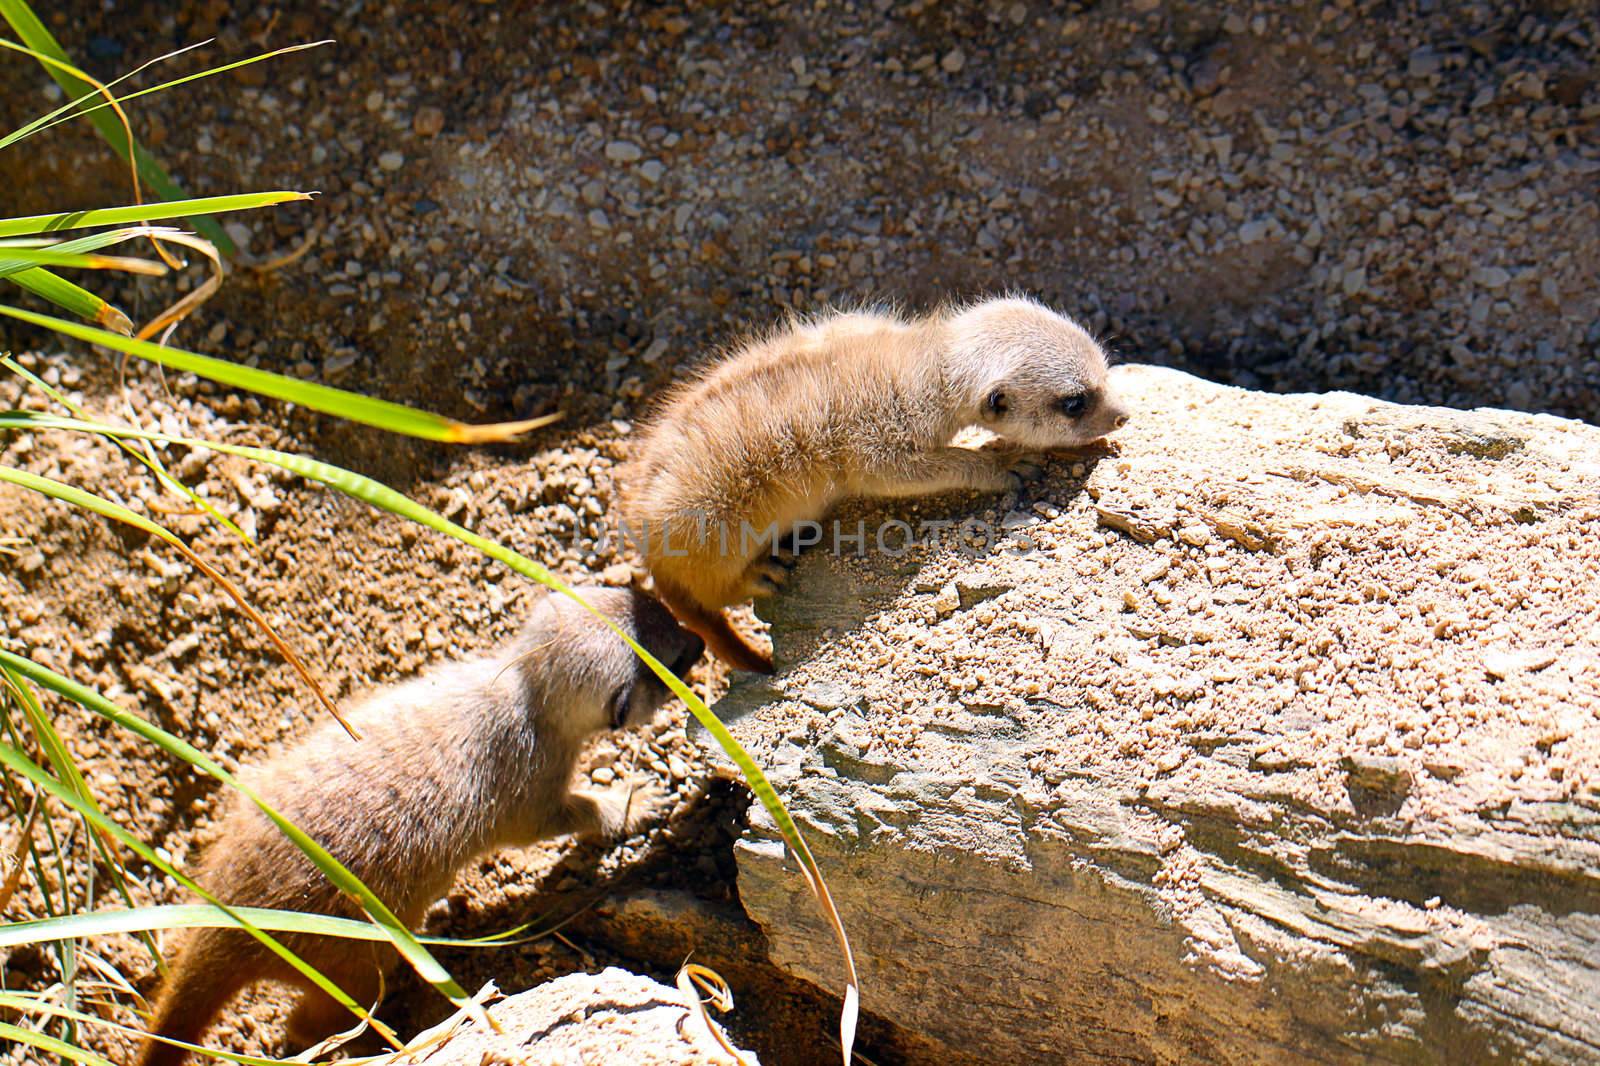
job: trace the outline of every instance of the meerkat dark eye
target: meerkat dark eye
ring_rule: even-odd
[[[608,701],[608,709],[611,728],[616,729],[622,729],[626,723],[631,704],[632,684],[622,684],[612,695]]]
[[[1068,418],[1078,418],[1087,410],[1088,401],[1085,395],[1081,394],[1062,396],[1056,404],[1058,410]]]
[[[1000,390],[995,390],[989,394],[985,402],[985,413],[990,417],[1000,417],[1007,413],[1008,403],[1005,393]]]

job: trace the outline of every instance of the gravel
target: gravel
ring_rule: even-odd
[[[1591,5],[1402,4],[942,4],[831,5],[825,18],[786,8],[651,9],[626,26],[598,6],[443,4],[340,16],[311,8],[225,17],[209,7],[74,12],[64,43],[104,75],[180,41],[219,35],[206,59],[231,59],[269,44],[334,36],[340,43],[142,101],[135,122],[194,193],[279,185],[323,190],[317,204],[263,216],[253,255],[290,250],[317,227],[310,255],[265,279],[240,275],[179,339],[197,340],[217,317],[243,326],[225,349],[282,369],[353,345],[368,355],[344,382],[486,419],[560,407],[598,419],[635,417],[668,377],[705,351],[787,313],[882,299],[921,306],[949,296],[1023,287],[1083,317],[1125,359],[1168,363],[1234,383],[1279,390],[1347,388],[1407,402],[1510,405],[1594,419],[1600,412],[1600,136],[1600,16]],[[0,159],[22,210],[126,196],[119,169],[76,166],[93,137],[60,132]],[[43,107],[42,76],[20,61],[1,68],[0,116],[13,123]],[[384,267],[335,292],[321,280],[349,257]],[[24,165],[61,175],[43,190],[19,180]],[[672,355],[652,366],[639,357],[664,336]],[[442,294],[428,284],[443,269],[454,279]]]

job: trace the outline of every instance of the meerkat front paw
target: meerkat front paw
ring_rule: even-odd
[[[596,835],[609,839],[621,839],[637,834],[659,819],[670,807],[669,797],[654,780],[641,778],[620,783],[601,792],[589,793],[598,814]]]
[[[1029,453],[1022,453],[1006,456],[1004,460],[1008,472],[1016,477],[1020,481],[1036,481],[1044,476],[1043,458],[1040,456]]]
[[[785,564],[780,558],[768,556],[756,559],[749,564],[744,572],[743,581],[747,594],[753,598],[773,595],[780,590],[788,577],[793,563]]]
[[[995,450],[993,454],[1000,476],[1004,483],[1003,491],[1019,491],[1025,483],[1035,481],[1044,476],[1043,457],[1030,453]]]

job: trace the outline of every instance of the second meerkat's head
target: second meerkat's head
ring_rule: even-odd
[[[548,593],[535,605],[523,630],[521,663],[529,684],[539,689],[543,705],[565,707],[560,723],[572,737],[580,737],[607,729],[620,729],[644,723],[670,698],[670,690],[625,642],[584,608],[563,595]],[[680,626],[667,609],[652,597],[634,589],[590,586],[573,589],[581,598],[601,612],[680,678],[684,678],[705,650],[702,639]]]
[[[977,423],[1013,443],[1032,450],[1083,446],[1106,435],[1128,422],[1128,413],[1108,389],[1106,356],[1097,343],[1074,321],[1028,298],[1006,297],[983,300],[948,318],[946,325],[946,361],[953,382],[977,414]]]

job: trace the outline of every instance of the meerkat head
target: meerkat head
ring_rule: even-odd
[[[573,736],[643,724],[667,701],[671,691],[640,658],[609,628],[568,597],[552,593],[543,597],[533,610],[524,629],[521,661],[529,682],[541,690],[543,706],[565,706],[562,722]],[[590,586],[573,589],[680,678],[684,678],[704,652],[704,641],[681,626],[656,599],[634,589]]]
[[[966,410],[977,412],[974,421],[1000,436],[1028,449],[1047,449],[1079,446],[1101,438],[1126,423],[1129,415],[1107,388],[1107,366],[1104,352],[1085,331],[1070,319],[1028,298],[1010,297],[984,300],[950,317],[946,324],[946,363],[950,380],[957,389]]]

